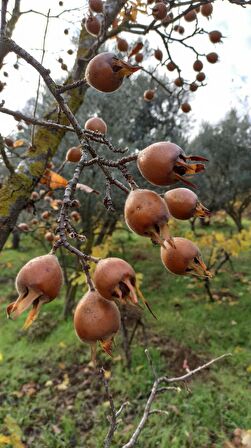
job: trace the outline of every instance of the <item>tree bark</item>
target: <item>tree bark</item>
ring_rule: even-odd
[[[19,249],[20,245],[20,233],[18,229],[14,229],[12,233],[12,249],[17,250]]]
[[[65,302],[64,307],[64,311],[63,316],[64,314],[64,319],[66,319],[72,315],[72,312],[75,304],[76,294],[78,286],[76,283],[76,285],[72,285],[71,282],[68,286],[66,294]]]

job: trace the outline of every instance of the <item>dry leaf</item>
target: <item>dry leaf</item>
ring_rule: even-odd
[[[96,190],[92,188],[87,185],[79,183],[77,183],[76,188],[80,190],[81,191],[85,191],[87,193],[93,193],[100,194],[99,191]]]
[[[44,184],[52,190],[60,188],[64,188],[67,186],[68,182],[69,181],[55,172],[47,169],[44,174],[40,180],[40,183]]]
[[[106,379],[110,379],[111,375],[111,371],[109,371],[105,370],[104,373],[104,378]]]
[[[61,391],[63,391],[67,389],[69,385],[69,378],[67,374],[64,374],[64,378],[63,382],[57,385],[56,388]]]
[[[13,144],[13,148],[17,148],[21,147],[25,145],[25,141],[21,139],[16,140]]]
[[[60,200],[56,199],[52,200],[50,202],[50,207],[54,209],[55,210],[59,210],[61,206],[62,202]]]
[[[55,434],[59,434],[61,431],[61,429],[56,425],[52,425],[52,429]]]
[[[251,448],[251,430],[246,430],[248,431],[243,431],[242,436],[242,443],[245,448]]]
[[[0,446],[3,445],[10,445],[11,443],[11,438],[8,436],[6,436],[2,434],[0,434]]]
[[[234,446],[230,441],[226,441],[225,443],[224,441],[223,448],[234,448]]]
[[[31,383],[24,384],[21,389],[21,393],[24,395],[28,396],[32,396],[32,395],[36,394],[37,390],[36,387],[36,383],[32,382],[29,382]]]
[[[25,448],[25,446],[22,442],[21,440],[22,436],[22,432],[21,429],[17,423],[14,419],[14,418],[9,415],[7,415],[4,421],[8,431],[10,434],[9,441],[10,439],[10,444],[12,448]]]
[[[64,370],[66,366],[65,363],[61,362],[58,364],[58,367],[62,370]]]

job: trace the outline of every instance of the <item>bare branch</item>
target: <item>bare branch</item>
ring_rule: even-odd
[[[48,29],[49,21],[50,10],[49,8],[47,15],[46,25],[45,28],[43,40],[42,53],[40,64],[42,65],[44,60],[45,52],[45,43]],[[34,119],[36,118],[36,114],[38,102],[39,94],[40,90],[41,78],[39,75],[37,90],[36,94],[35,105],[33,115]],[[34,143],[35,125],[33,125],[31,135],[31,139],[33,145]]]
[[[10,38],[12,35],[15,28],[17,22],[21,15],[20,10],[20,0],[15,0],[15,4],[12,12],[11,17],[7,22],[6,31],[6,36]]]
[[[14,174],[14,168],[11,164],[6,153],[4,148],[4,144],[2,136],[0,134],[0,152],[5,165],[8,170],[9,170],[10,174]]]
[[[186,381],[186,380],[191,378],[194,375],[205,369],[214,363],[219,361],[224,358],[232,356],[232,354],[231,353],[227,353],[211,360],[205,364],[204,364],[182,376],[178,377],[171,378],[163,377],[160,378],[160,382],[172,383],[175,382]]]
[[[75,129],[70,126],[68,126],[56,123],[52,121],[49,121],[41,119],[35,119],[31,117],[29,117],[25,115],[19,111],[13,111],[7,108],[1,107],[0,105],[0,112],[4,113],[5,114],[10,115],[19,120],[23,120],[25,123],[38,125],[44,127],[50,128],[61,129],[66,131],[75,132],[74,130]]]
[[[105,376],[105,371],[103,367],[100,370],[100,372],[105,389],[110,405],[110,417],[108,418],[110,425],[109,430],[104,441],[104,448],[109,448],[111,444],[113,436],[116,430],[118,422],[117,419],[120,414],[121,414],[127,403],[127,402],[122,404],[122,405],[116,413],[116,411],[112,395],[110,391],[108,382]]]
[[[159,378],[158,377],[157,372],[155,368],[154,364],[150,355],[148,349],[145,349],[145,352],[148,362],[149,365],[155,379]]]
[[[2,0],[1,13],[1,25],[0,34],[3,36],[5,34],[6,24],[6,18],[7,8],[8,0]]]
[[[155,399],[156,395],[160,392],[164,392],[167,388],[159,388],[159,384],[163,383],[163,382],[167,383],[171,383],[176,382],[185,381],[190,378],[194,375],[205,369],[214,363],[232,354],[228,353],[215,358],[199,367],[180,377],[175,378],[159,377],[155,380],[152,386],[151,392],[148,399],[144,409],[143,415],[136,429],[130,439],[122,448],[131,448],[135,446],[140,435],[149,417],[153,413],[161,413],[165,412],[161,410],[151,410],[151,407]],[[173,389],[179,391],[178,387]]]

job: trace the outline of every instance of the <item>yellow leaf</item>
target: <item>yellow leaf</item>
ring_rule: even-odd
[[[21,429],[17,423],[14,418],[9,415],[7,415],[4,421],[8,431],[10,434],[10,439],[12,448],[25,448],[25,447],[21,440],[22,436],[22,432]]]
[[[47,169],[44,174],[40,180],[40,183],[47,185],[52,190],[60,188],[64,188],[67,186],[68,182],[69,181],[55,172],[51,170]]]
[[[105,370],[104,373],[104,378],[106,379],[110,379],[111,375],[111,371],[109,371]]]
[[[18,148],[24,146],[25,144],[24,140],[20,139],[16,140],[13,144],[13,148]]]
[[[65,348],[68,346],[62,341],[60,342],[59,342],[58,346],[61,348]]]
[[[236,346],[234,350],[234,353],[241,353],[245,351],[245,349],[239,346]]]
[[[247,370],[248,373],[251,373],[251,365],[249,365],[246,370]]]
[[[63,391],[67,389],[69,385],[69,378],[67,374],[64,374],[64,378],[63,382],[56,386],[57,389],[61,391]]]
[[[243,446],[247,448],[251,448],[251,430],[246,430],[248,431],[243,431],[242,438],[242,442]]]
[[[3,355],[0,351],[0,362],[3,362]]]
[[[11,444],[11,438],[8,436],[6,436],[2,434],[0,434],[0,446],[2,445],[6,445]]]

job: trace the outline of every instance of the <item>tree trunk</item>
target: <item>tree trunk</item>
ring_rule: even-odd
[[[64,319],[66,319],[71,316],[75,305],[76,294],[78,285],[74,285],[70,284],[69,285],[67,289],[64,307],[64,311],[63,313]]]
[[[243,230],[242,219],[242,217],[240,213],[232,212],[228,213],[234,222],[237,228],[238,232],[242,232],[240,231]]]
[[[207,296],[208,294],[209,300],[210,302],[214,302],[213,294],[212,293],[209,279],[207,277],[204,281],[204,285],[206,290]]]
[[[15,229],[14,229],[12,233],[12,249],[17,250],[19,249],[20,239],[20,235],[19,230]]]

